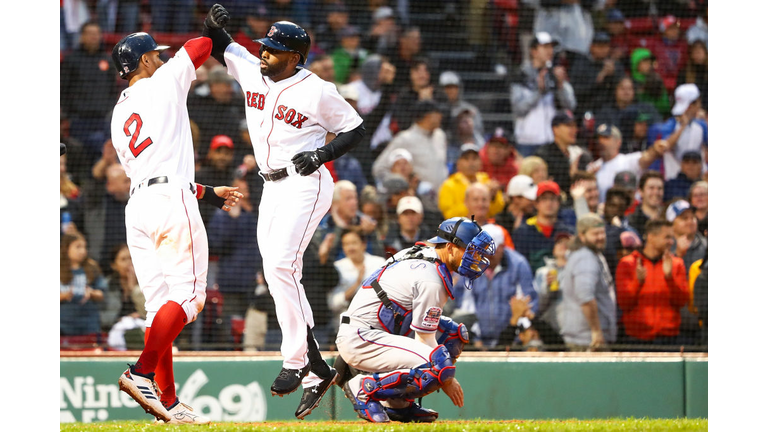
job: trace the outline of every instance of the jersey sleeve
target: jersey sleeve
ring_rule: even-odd
[[[255,73],[261,76],[260,63],[260,59],[251,53],[244,47],[237,43],[230,43],[227,47],[224,53],[224,57],[227,67],[228,73],[236,79],[240,84],[241,78],[244,74],[251,74]]]
[[[338,92],[335,86],[331,83],[323,82],[317,110],[317,121],[323,128],[332,133],[337,134],[351,131],[361,124],[363,120],[357,112]]]
[[[172,58],[156,71],[152,78],[158,78],[152,81],[160,88],[155,90],[165,92],[173,92],[176,99],[185,105],[191,84],[196,78],[195,67],[186,49],[182,48],[177,51],[176,55]]]
[[[411,329],[415,331],[427,333],[437,331],[444,304],[447,302],[447,296],[446,289],[441,281],[435,280],[417,282],[413,289],[414,293],[412,316]]]

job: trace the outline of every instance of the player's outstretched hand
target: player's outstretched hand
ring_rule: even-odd
[[[218,186],[219,187],[214,187],[214,191],[218,197],[223,198],[225,201],[224,205],[221,208],[225,211],[229,212],[239,201],[243,196],[243,194],[237,191],[238,187]]]
[[[294,164],[298,173],[303,176],[309,175],[316,171],[323,163],[316,151],[306,151],[295,154],[291,160]]]
[[[216,29],[223,28],[228,22],[230,17],[228,11],[221,5],[217,3],[212,6],[204,22],[205,26],[211,29]]]
[[[464,397],[463,389],[459,383],[455,378],[451,378],[443,385],[442,389],[451,400],[455,406],[459,407],[463,407]]]

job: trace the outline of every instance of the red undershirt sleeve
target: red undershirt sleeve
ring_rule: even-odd
[[[206,37],[197,37],[199,38],[192,39],[186,42],[183,47],[186,50],[196,69],[203,65],[210,55],[212,48],[212,42],[210,38]]]

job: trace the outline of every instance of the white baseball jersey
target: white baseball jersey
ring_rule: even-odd
[[[195,170],[194,151],[187,105],[187,97],[192,81],[196,79],[195,68],[186,50],[181,48],[175,56],[157,70],[152,77],[141,79],[121,93],[112,115],[111,128],[112,143],[131,183],[132,189],[145,180],[160,176],[173,176],[193,183]]]
[[[266,181],[260,205],[257,236],[260,250],[270,252],[263,255],[265,279],[275,303],[275,312],[282,332],[281,353],[283,357],[283,368],[300,369],[308,363],[307,327],[314,328],[313,314],[302,284],[303,255],[320,221],[330,208],[333,190],[333,179],[324,165],[308,176],[297,175],[291,160],[298,152],[311,151],[324,146],[327,132],[338,134],[350,131],[362,124],[362,119],[350,104],[339,95],[334,84],[325,81],[305,69],[300,69],[291,77],[275,82],[270,78],[262,76],[259,58],[237,43],[230,43],[224,56],[228,71],[239,83],[244,94],[247,125],[260,171],[267,172],[289,167],[290,176],[277,181]],[[322,380],[311,371],[301,383],[306,388],[317,384]]]
[[[259,57],[252,55],[247,49],[236,43],[230,43],[225,52],[225,59],[228,71],[238,82],[243,90],[247,123],[259,169],[264,172],[292,166],[291,157],[300,152],[314,150],[325,145],[326,132],[337,134],[350,131],[364,122],[357,112],[339,94],[334,84],[323,80],[313,73],[302,68],[293,76],[276,83],[261,74]]]
[[[150,77],[140,79],[121,93],[113,112],[111,127],[112,141],[118,157],[131,181],[132,195],[126,206],[126,237],[138,280],[146,301],[147,327],[151,327],[155,314],[164,303],[170,300],[179,304],[185,312],[188,323],[194,321],[205,303],[208,262],[208,241],[195,194],[189,187],[194,180],[194,151],[186,102],[191,83],[195,78],[195,68],[186,50],[182,48]],[[166,183],[137,186],[146,180],[163,176],[169,178]]]
[[[378,280],[380,285],[390,299],[404,309],[412,312],[411,330],[428,333],[437,331],[443,308],[450,296],[451,282],[451,274],[445,269],[443,274],[437,269],[441,264],[420,259],[407,259],[388,266]],[[386,330],[379,319],[379,313],[382,303],[371,286],[369,277],[354,296],[345,314],[374,329]],[[426,248],[421,250],[425,257],[438,258],[434,248]],[[401,258],[409,249],[397,253],[394,258]],[[378,271],[371,276],[378,277]]]

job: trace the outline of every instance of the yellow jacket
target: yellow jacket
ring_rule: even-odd
[[[438,197],[438,206],[442,213],[444,218],[448,219],[454,217],[468,217],[468,210],[464,204],[466,191],[471,182],[465,175],[458,172],[448,177],[442,184],[439,190]],[[500,190],[491,200],[488,218],[492,217],[504,209],[504,198]],[[479,183],[488,184],[491,179],[487,173],[483,172],[478,172],[476,176]]]

